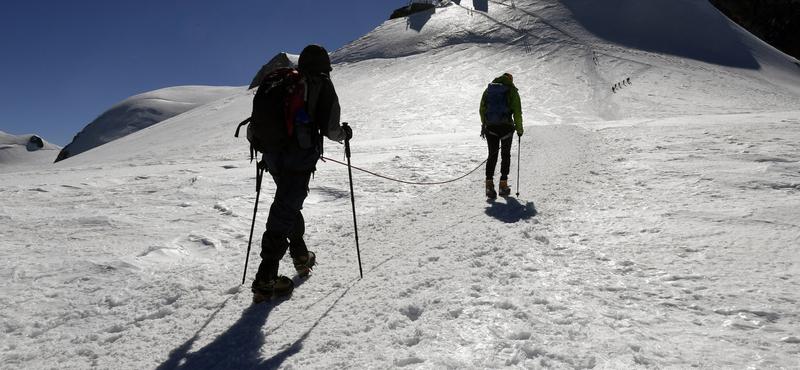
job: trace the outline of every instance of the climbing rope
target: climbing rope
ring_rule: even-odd
[[[367,170],[354,166],[350,167],[357,170],[377,177],[396,182],[413,185],[440,185],[454,182],[462,179],[468,176],[476,171],[482,167],[487,161],[486,159],[477,166],[477,167],[465,174],[457,178],[445,181],[429,182],[414,182],[397,179],[386,176]],[[324,161],[330,161],[342,165],[347,166],[347,163],[343,162],[323,156],[320,158]]]

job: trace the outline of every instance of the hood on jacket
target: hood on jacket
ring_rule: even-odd
[[[508,76],[504,74],[499,77],[495,78],[492,82],[493,83],[500,83],[506,86],[510,87],[515,88],[515,86],[512,81]]]

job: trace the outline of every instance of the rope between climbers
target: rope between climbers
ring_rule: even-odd
[[[367,170],[354,166],[350,167],[357,170],[377,177],[396,182],[413,185],[440,185],[454,182],[462,179],[468,176],[476,171],[482,167],[487,161],[486,159],[477,166],[477,167],[465,174],[457,178],[445,181],[431,182],[414,182],[397,179],[386,176]],[[320,158],[324,161],[330,161],[342,165],[347,166],[347,164],[343,162],[323,156]]]

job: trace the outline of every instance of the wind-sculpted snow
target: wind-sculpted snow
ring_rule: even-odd
[[[182,86],[162,89],[137,95],[122,101],[109,109],[81,130],[69,144],[63,148],[57,160],[63,160],[137,131],[215,100],[231,95],[240,90],[232,87]]]

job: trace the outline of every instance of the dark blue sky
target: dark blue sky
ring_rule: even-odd
[[[83,127],[116,102],[136,94],[164,87],[182,85],[217,85],[236,86],[247,85],[262,64],[280,51],[297,53],[308,43],[318,43],[332,51],[368,32],[388,18],[392,10],[408,3],[404,0],[240,0],[228,1],[196,0],[149,0],[127,1],[92,0],[69,1],[59,0],[9,0],[0,2],[0,130],[13,134],[37,133],[46,140],[64,146]]]

